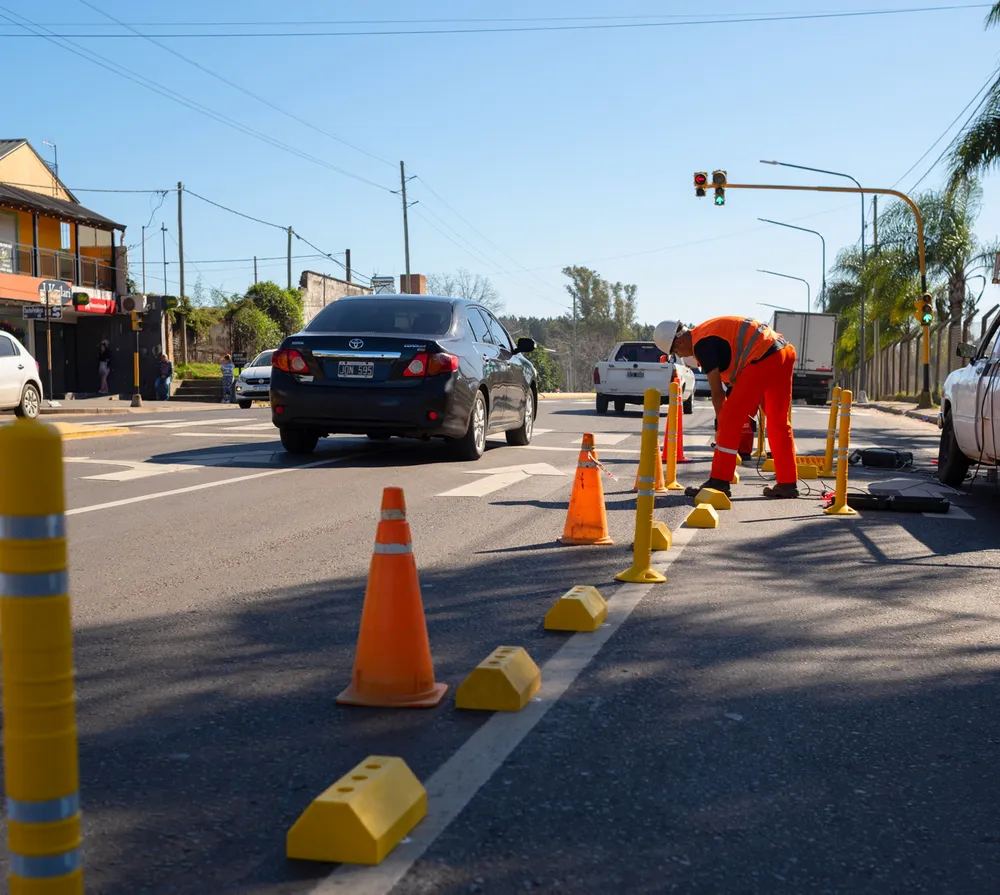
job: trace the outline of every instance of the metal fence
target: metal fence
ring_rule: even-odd
[[[77,256],[73,253],[35,247],[25,244],[2,243],[0,247],[0,272],[68,281],[81,286],[113,291],[115,287],[115,269],[110,265],[83,254],[79,258],[79,270],[77,270]],[[37,267],[33,260],[33,255],[37,256]]]

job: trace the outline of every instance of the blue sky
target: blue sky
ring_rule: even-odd
[[[804,308],[805,286],[756,273],[762,267],[810,279],[815,297],[821,285],[819,239],[757,222],[763,216],[823,231],[831,266],[838,248],[859,240],[860,199],[819,194],[731,191],[724,209],[693,196],[692,172],[723,167],[733,182],[848,183],[757,163],[764,157],[850,173],[866,185],[893,186],[973,97],[997,66],[1000,31],[983,31],[984,8],[910,14],[789,21],[543,32],[245,39],[162,38],[170,48],[291,113],[366,150],[373,158],[277,112],[141,38],[72,38],[75,42],[258,132],[388,189],[380,189],[245,135],[35,37],[2,37],[8,70],[32,73],[33,82],[13,82],[0,136],[57,142],[62,179],[71,187],[154,189],[184,185],[208,198],[296,231],[328,253],[350,248],[358,273],[398,274],[404,269],[400,204],[398,160],[419,178],[409,182],[411,267],[428,274],[464,267],[492,278],[511,313],[547,316],[565,311],[563,265],[588,264],[609,279],[639,284],[639,316],[650,323],[668,316],[694,320],[725,313],[771,314],[760,302]],[[154,27],[144,23],[607,16],[713,17],[904,8],[951,4],[954,0],[509,0],[503,3],[287,0],[282,3],[88,0],[100,9],[146,33],[198,30],[188,25]],[[284,281],[285,234],[185,197],[184,235],[188,292],[200,274],[206,284],[232,293],[252,282],[252,262],[224,260],[261,256],[260,275]],[[82,202],[128,225],[126,243],[136,245],[146,222],[156,231],[147,242],[148,291],[162,289],[160,222],[166,223],[169,291],[176,291],[176,197],[80,192]],[[1,6],[61,34],[109,34],[123,30],[78,0],[2,0]],[[1000,234],[996,177],[988,178],[978,233],[986,241]],[[947,143],[952,133],[898,185],[910,188]],[[313,258],[294,261],[294,277],[304,268],[338,273],[333,262]],[[373,26],[327,25],[318,30],[372,30]],[[991,284],[982,299],[987,308],[1000,298]],[[941,185],[940,169],[924,179],[922,187]],[[472,27],[407,24],[390,28]],[[263,30],[307,30],[307,26],[274,26]],[[295,255],[313,251],[296,240]],[[4,35],[20,30],[0,21]],[[138,280],[138,247],[131,259]]]

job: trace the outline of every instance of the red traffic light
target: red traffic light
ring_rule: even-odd
[[[702,187],[706,185],[708,181],[708,177],[706,173],[696,173],[694,176],[694,182],[695,186]]]

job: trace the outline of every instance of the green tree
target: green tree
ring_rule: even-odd
[[[270,281],[263,281],[250,287],[245,294],[245,302],[268,316],[277,326],[283,337],[299,331],[303,324],[303,298],[300,289],[287,290]]]
[[[259,308],[249,303],[243,303],[230,316],[234,344],[238,350],[244,351],[251,357],[263,350],[277,347],[283,337],[282,331],[276,322]]]
[[[951,171],[949,189],[953,189],[962,181],[974,175],[987,172],[1000,161],[1000,74],[990,87],[983,104],[975,119],[967,129],[951,156]],[[985,27],[989,29],[1000,24],[1000,2],[994,4],[985,21]]]
[[[536,371],[538,388],[539,392],[551,392],[562,387],[562,372],[554,359],[554,355],[538,343],[535,350],[524,355],[530,360]]]

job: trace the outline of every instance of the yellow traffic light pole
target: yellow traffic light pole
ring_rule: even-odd
[[[827,192],[832,193],[865,193],[895,196],[905,202],[914,213],[917,229],[918,260],[921,282],[921,294],[927,294],[927,286],[924,237],[924,224],[918,206],[906,193],[886,188],[824,186],[757,184],[742,184],[727,182],[723,186],[728,189],[744,189]],[[931,407],[930,382],[930,323],[923,323],[923,389],[920,395],[918,406],[922,408]]]

